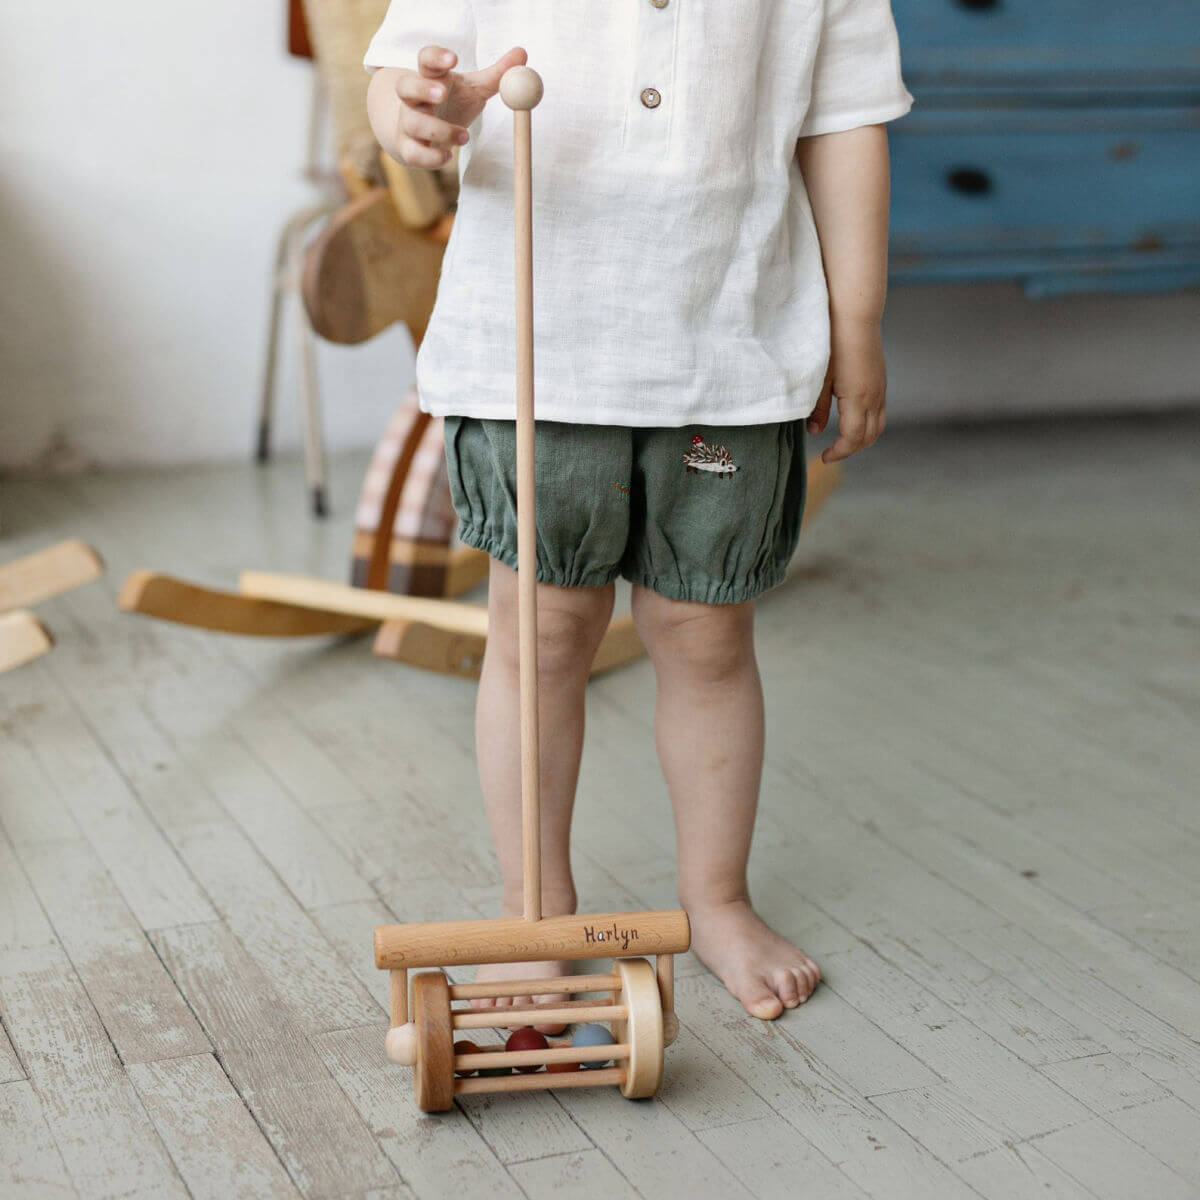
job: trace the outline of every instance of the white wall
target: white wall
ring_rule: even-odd
[[[0,1],[0,450],[0,466],[142,463],[243,455],[250,450],[264,345],[274,244],[287,214],[314,195],[301,177],[312,67],[286,56],[284,0],[119,0]],[[373,441],[412,376],[408,335],[398,328],[358,352],[323,346],[321,359],[330,445],[364,445]],[[280,413],[283,445],[297,442],[291,354],[284,357]]]
[[[169,462],[248,455],[263,355],[274,241],[286,215],[312,195],[300,178],[311,68],[284,54],[284,0],[121,0],[0,1],[0,467],[34,469]],[[949,413],[977,415],[1195,402],[1200,388],[1200,295],[1024,300],[1014,286],[893,288],[887,325],[893,419]],[[393,330],[365,348],[320,350],[328,441],[333,448],[371,445],[411,378],[411,348],[403,330]],[[293,358],[286,354],[280,406],[281,445],[297,444]]]

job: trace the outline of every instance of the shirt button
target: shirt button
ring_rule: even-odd
[[[656,108],[660,105],[662,97],[658,90],[651,88],[646,88],[641,93],[641,101],[645,107],[651,109]]]
[[[651,5],[659,10],[667,7],[669,3],[669,0],[650,0]]]

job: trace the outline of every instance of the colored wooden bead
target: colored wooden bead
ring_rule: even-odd
[[[615,1040],[612,1034],[606,1027],[596,1024],[587,1024],[576,1030],[572,1038],[572,1047],[596,1047],[615,1044]],[[611,1060],[589,1061],[581,1064],[584,1069],[596,1069],[607,1065]]]
[[[506,1041],[505,1050],[510,1051],[523,1051],[544,1050],[548,1048],[548,1042],[544,1035],[531,1027],[523,1027],[515,1030]],[[524,1073],[537,1072],[540,1068],[536,1063],[528,1066],[518,1067],[517,1071]]]
[[[459,1040],[454,1042],[453,1049],[453,1054],[458,1055],[472,1054],[480,1052],[478,1045],[468,1040]],[[465,1078],[476,1074],[476,1069],[455,1070],[456,1076]]]

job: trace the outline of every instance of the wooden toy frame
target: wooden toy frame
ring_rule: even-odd
[[[531,112],[542,97],[542,81],[530,67],[514,67],[503,76],[499,93],[514,113],[514,201],[516,254],[518,610],[524,918],[380,926],[375,931],[376,966],[390,971],[391,1024],[384,1047],[391,1061],[412,1066],[416,1104],[425,1112],[450,1109],[457,1094],[616,1085],[628,1099],[653,1096],[661,1083],[665,1048],[676,1036],[672,956],[690,948],[690,926],[683,910],[542,917],[541,904],[540,765],[537,642],[531,127]],[[455,1031],[583,1021],[609,1022],[615,1044],[591,1048],[551,1045],[544,1049],[518,1050],[487,1046],[466,1054],[454,1053]],[[424,966],[614,958],[610,973],[452,985],[442,970],[420,972],[409,982],[409,971]],[[455,1010],[452,1002],[504,997],[531,998],[510,1006]],[[538,1003],[537,994],[579,994],[600,991],[602,998]],[[558,1063],[609,1063],[616,1065],[553,1073],[542,1069]],[[653,968],[645,957],[623,957],[631,950],[655,955]],[[511,1068],[533,1068],[533,1073],[512,1074]],[[473,1076],[476,1068],[503,1073]]]

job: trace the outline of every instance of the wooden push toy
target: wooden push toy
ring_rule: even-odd
[[[542,97],[542,79],[527,66],[507,71],[499,92],[514,113],[517,336],[517,458],[518,590],[524,918],[380,926],[375,931],[375,964],[390,971],[391,1023],[385,1047],[391,1061],[412,1067],[417,1106],[428,1113],[451,1109],[455,1095],[615,1084],[629,1098],[651,1097],[661,1084],[665,1048],[677,1033],[673,994],[673,956],[690,948],[690,927],[683,910],[541,917],[540,768],[538,717],[532,264],[531,113]],[[420,972],[409,981],[409,970],[436,966],[614,958],[611,972],[563,977],[451,985],[443,969]],[[532,1025],[585,1022],[570,1044],[550,1044]],[[461,1031],[508,1028],[521,1025],[503,1046],[457,1039]],[[529,1002],[490,1008],[453,1007],[455,1001],[529,996]],[[600,993],[599,998],[538,1003],[536,995]]]

